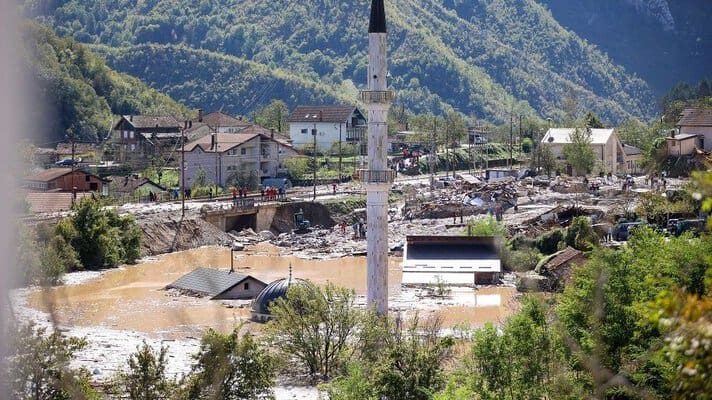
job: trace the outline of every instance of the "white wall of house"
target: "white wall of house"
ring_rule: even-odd
[[[700,148],[702,148],[706,151],[712,151],[712,127],[700,126],[680,126],[680,134],[689,134],[698,135],[697,144]]]
[[[695,146],[698,139],[691,137],[681,140],[670,138],[667,139],[667,154],[670,156],[679,156],[694,154]]]
[[[592,143],[591,146],[595,156],[596,161],[602,164],[606,170],[612,173],[618,172],[619,166],[618,157],[618,153],[621,152],[621,161],[623,161],[624,157],[622,146],[619,141],[617,134],[613,132],[606,143]],[[563,151],[565,144],[556,142],[552,143],[543,140],[540,144],[547,146],[551,149],[552,153],[557,160],[565,160],[563,153]],[[620,165],[624,167],[625,163]]]
[[[344,144],[346,141],[346,123],[322,122],[290,122],[289,127],[290,137],[292,140],[292,145],[297,149],[303,149],[304,147],[313,145],[314,139],[312,135],[312,130],[315,126],[317,130],[317,151],[327,153],[331,151],[334,144],[338,144],[341,130],[341,139]]]

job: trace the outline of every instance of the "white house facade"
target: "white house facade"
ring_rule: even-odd
[[[330,153],[338,152],[337,145],[352,144],[365,145],[365,136],[367,125],[364,115],[358,108],[351,106],[335,105],[337,106],[298,106],[288,118],[290,138],[295,149],[311,148],[316,143],[317,152]]]
[[[591,145],[597,160],[607,172],[615,173],[620,172],[626,172],[625,156],[625,152],[617,134],[614,129],[595,129],[590,129]],[[550,128],[541,140],[541,144],[550,148],[553,154],[558,160],[565,160],[563,153],[564,146],[571,143],[571,135],[575,129],[573,128]]]

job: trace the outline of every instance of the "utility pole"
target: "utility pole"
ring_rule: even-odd
[[[437,118],[438,117],[434,116],[433,121],[433,131],[431,145],[431,150],[428,164],[430,169],[431,177],[430,181],[431,189],[432,190],[434,183],[434,177],[436,164],[437,152],[436,136],[437,134]]]
[[[71,165],[72,187],[72,195],[71,204],[74,205],[76,201],[77,189],[75,185],[75,138],[73,130],[71,128],[66,131],[70,140],[71,146]]]
[[[316,122],[314,122],[312,131],[313,139],[313,201],[317,200],[316,199],[317,171],[318,167],[317,152],[317,133]],[[321,111],[319,111],[318,118],[321,123]],[[317,114],[312,117],[317,118]]]
[[[182,147],[181,154],[181,213],[182,219],[185,215],[185,159],[185,131],[187,128],[187,121],[184,121],[184,126],[181,132],[181,143]]]
[[[510,169],[512,168],[513,150],[513,117],[514,116],[510,115],[510,139],[509,144],[510,152],[510,156],[508,160],[507,164]]]
[[[340,121],[339,126],[339,168],[338,166],[339,172],[339,185],[342,181],[342,124]]]
[[[522,153],[523,152],[522,145],[522,120],[523,116],[521,113],[519,116],[519,143],[520,157]]]

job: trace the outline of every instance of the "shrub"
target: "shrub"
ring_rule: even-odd
[[[591,250],[596,245],[598,245],[599,241],[598,237],[593,230],[589,218],[584,216],[576,216],[566,231],[565,240],[566,244],[578,250],[585,251]]]
[[[554,229],[540,236],[536,241],[536,247],[541,253],[545,255],[549,255],[555,253],[559,248],[559,243],[564,240],[564,235],[562,229]]]

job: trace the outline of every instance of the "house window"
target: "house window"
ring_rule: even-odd
[[[249,290],[249,283],[245,282],[247,283],[244,283],[244,287],[243,285],[245,291]]]
[[[672,147],[676,147],[676,142],[674,141],[672,141]]]
[[[241,151],[241,155],[246,155],[246,148],[241,148],[240,151]]]
[[[90,190],[93,191],[97,191],[98,189],[98,184],[96,183],[90,183]]]
[[[126,140],[129,136],[129,135],[128,131],[123,131],[123,136]]]
[[[91,178],[90,180],[91,177],[88,175],[86,175],[85,178],[85,182],[90,182]]]
[[[134,139],[134,131],[129,131],[129,137],[130,139]]]
[[[130,150],[133,151],[135,151],[135,147],[136,148],[135,144],[131,144],[130,146]]]
[[[301,129],[301,133],[303,134],[307,134],[308,133],[308,129],[304,128],[305,129]]]

